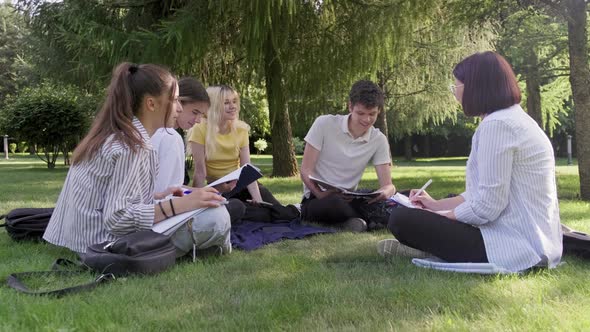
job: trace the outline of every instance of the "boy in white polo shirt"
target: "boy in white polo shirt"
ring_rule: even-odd
[[[305,139],[306,143],[301,169],[301,178],[304,184],[304,197],[302,201],[302,216],[305,220],[341,226],[345,229],[358,232],[365,231],[367,227],[358,210],[358,204],[368,204],[391,197],[396,190],[391,180],[391,160],[388,141],[385,135],[373,126],[384,102],[384,96],[379,87],[371,81],[362,80],[354,83],[349,94],[348,108],[350,113],[346,115],[324,115],[316,118]],[[356,190],[366,166],[370,162],[374,165],[379,181],[381,193],[379,197],[367,202],[352,201],[332,191],[323,191],[309,179],[310,175],[350,190]]]

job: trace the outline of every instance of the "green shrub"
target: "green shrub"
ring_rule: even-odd
[[[95,100],[76,87],[59,85],[48,82],[45,82],[36,87],[23,89],[17,96],[12,97],[7,100],[0,116],[0,127],[4,132],[20,141],[25,141],[37,147],[37,156],[47,163],[48,168],[53,168],[60,152],[65,156],[64,162],[68,163],[68,155],[88,130],[91,114],[96,108]]]
[[[297,137],[293,137],[293,143],[296,155],[302,155],[304,151],[305,145],[305,141],[304,141]]]
[[[17,150],[21,153],[23,153],[27,151],[28,149],[28,143],[24,141],[22,141],[17,144]]]
[[[12,155],[13,154],[15,153],[17,148],[17,144],[15,143],[10,143],[8,149],[9,147],[9,151]]]

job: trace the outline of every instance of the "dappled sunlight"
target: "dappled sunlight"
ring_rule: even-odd
[[[485,330],[510,329],[531,318],[539,331],[555,325],[574,330],[584,329],[585,313],[589,311],[590,262],[574,257],[564,256],[565,264],[553,270],[540,270],[520,275],[485,276],[442,272],[416,267],[408,257],[382,258],[375,249],[378,241],[392,237],[387,230],[363,234],[344,232],[314,235],[300,240],[284,240],[250,252],[235,250],[228,256],[204,258],[193,264],[190,260],[182,260],[171,269],[155,276],[122,278],[90,292],[64,298],[58,307],[52,308],[54,301],[46,298],[23,298],[6,288],[0,290],[0,295],[10,303],[17,303],[17,308],[48,308],[40,318],[22,318],[26,324],[34,324],[37,320],[49,327],[71,329],[83,326],[71,321],[71,314],[86,314],[86,323],[114,330],[129,326],[128,321],[141,322],[138,326],[149,326],[155,330],[225,329],[279,330],[286,325],[295,330],[353,329],[370,330],[471,330],[475,325]],[[0,164],[0,202],[0,214],[19,207],[54,206],[68,169],[47,170],[42,163],[25,163],[19,164]],[[434,181],[429,189],[433,196],[441,197],[451,192],[460,192],[464,187],[464,166],[445,165],[435,166],[437,161],[427,161],[434,166],[424,167],[421,160],[414,166],[399,166],[392,169],[393,182],[401,189],[420,186],[431,177]],[[16,245],[4,233],[0,235],[0,256],[5,257],[0,276],[16,271],[47,269],[56,257],[74,257],[67,250],[46,244],[24,243]],[[585,232],[590,232],[590,203],[564,198],[577,191],[577,177],[570,166],[558,166],[558,182],[562,222]],[[298,177],[285,178],[262,178],[262,182],[284,203],[297,203],[301,200],[302,186]],[[374,169],[368,167],[360,187],[373,187],[378,184]],[[128,310],[130,297],[140,310]],[[459,159],[448,162],[464,162]]]

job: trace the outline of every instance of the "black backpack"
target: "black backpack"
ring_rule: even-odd
[[[587,259],[590,259],[590,235],[570,228],[562,224],[561,226],[563,234],[563,254],[570,254]]]
[[[131,274],[139,274],[146,275],[160,273],[175,264],[176,256],[176,248],[168,236],[148,230],[143,230],[125,235],[114,241],[109,241],[89,246],[85,254],[81,254],[81,261],[75,262],[64,259],[58,259],[54,265],[51,271],[22,272],[10,274],[7,279],[8,286],[20,292],[35,295],[51,295],[60,296],[94,288],[101,283]],[[30,277],[41,277],[50,276],[54,278],[64,277],[89,272],[93,272],[98,274],[94,281],[88,283],[65,288],[46,291],[31,290],[22,281]]]
[[[20,241],[25,240],[42,241],[42,237],[46,229],[54,209],[52,208],[20,208],[10,211],[8,214],[0,216],[0,220],[5,219],[5,223],[0,226],[1,227],[5,227],[9,235],[13,240]]]

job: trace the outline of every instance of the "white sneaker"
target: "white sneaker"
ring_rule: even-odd
[[[433,257],[426,252],[401,244],[398,240],[394,239],[387,239],[378,242],[377,246],[377,250],[380,255],[384,257],[399,256],[409,257],[414,258],[422,258]]]

